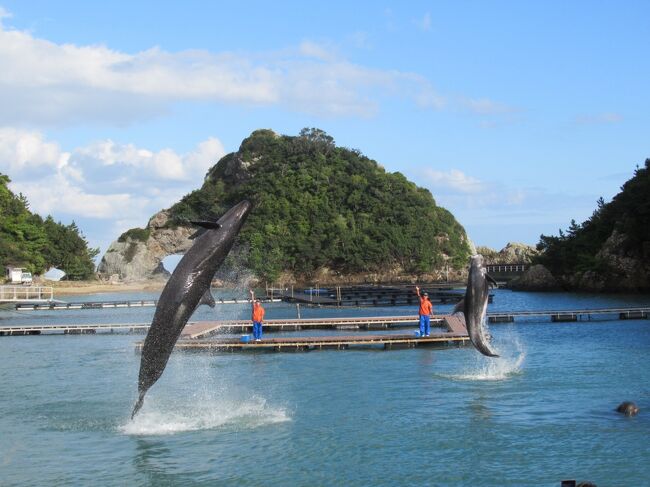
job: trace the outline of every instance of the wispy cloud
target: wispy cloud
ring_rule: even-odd
[[[465,109],[473,113],[480,115],[506,115],[513,114],[519,110],[517,108],[486,98],[481,98],[475,99],[462,97],[459,101],[459,104]]]
[[[485,189],[484,183],[474,177],[468,176],[461,171],[456,169],[452,169],[445,172],[427,168],[424,170],[425,178],[432,187],[440,190],[457,192],[463,194],[475,194]]]
[[[622,122],[624,119],[622,115],[618,113],[612,112],[605,112],[596,114],[584,115],[577,116],[575,122],[580,125],[607,124],[614,124]]]
[[[430,12],[426,12],[423,17],[415,20],[413,22],[419,29],[426,32],[431,30],[431,16]]]
[[[572,218],[587,218],[594,209],[597,196],[585,193],[563,193],[536,187],[512,187],[503,182],[485,181],[467,174],[457,169],[442,171],[426,168],[422,171],[425,176],[423,184],[430,189],[437,203],[451,211],[461,224],[471,227],[493,225],[496,229],[507,225],[548,226],[552,229],[566,227]]]

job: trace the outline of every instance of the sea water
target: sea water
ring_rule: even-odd
[[[0,337],[0,486],[65,485],[120,486],[124,485],[417,486],[498,486],[559,485],[562,479],[590,480],[601,487],[650,484],[650,320],[599,319],[575,323],[551,323],[548,318],[530,318],[510,324],[493,324],[488,328],[501,358],[485,358],[471,347],[390,351],[316,351],[305,353],[173,353],[163,376],[148,393],[141,413],[132,421],[129,414],[136,398],[139,357],[133,346],[143,335],[73,335]],[[648,305],[647,296],[514,293],[498,289],[488,311],[595,308]],[[153,308],[19,312],[0,311],[0,326],[23,324],[150,322]],[[415,307],[396,308],[301,309],[302,317],[416,314]],[[249,318],[248,305],[203,306],[192,319]],[[267,318],[297,316],[295,305],[266,304]],[[150,299],[154,294],[93,295],[70,300]],[[629,419],[613,411],[623,400],[634,400],[642,411]],[[439,306],[435,311],[448,312],[452,306]]]

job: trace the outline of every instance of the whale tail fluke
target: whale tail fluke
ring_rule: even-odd
[[[145,394],[144,390],[143,392],[141,392],[132,412],[131,419],[133,420],[135,416],[139,411],[141,408],[143,404]]]

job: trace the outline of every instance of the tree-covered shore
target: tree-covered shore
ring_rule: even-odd
[[[93,259],[99,253],[98,249],[89,248],[88,243],[75,223],[65,225],[48,216],[44,219],[30,211],[28,201],[22,194],[16,195],[8,187],[10,180],[8,176],[0,174],[0,267],[11,266],[22,267],[36,274],[41,274],[50,267],[56,267],[66,272],[68,279],[74,280],[91,279],[94,275],[95,266]]]
[[[557,287],[569,290],[600,291],[650,292],[650,159],[646,159],[644,167],[637,167],[632,178],[623,184],[619,193],[607,204],[601,197],[591,217],[579,225],[573,220],[566,231],[560,231],[558,236],[541,236],[537,247],[540,253],[533,261],[542,266],[552,274],[554,283],[549,283],[549,287]]]

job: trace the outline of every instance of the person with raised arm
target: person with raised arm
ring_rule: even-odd
[[[417,285],[415,288],[418,297],[420,301],[419,312],[419,316],[420,336],[430,337],[430,316],[433,312],[433,308],[432,304],[429,300],[427,292],[420,294],[420,289]]]

